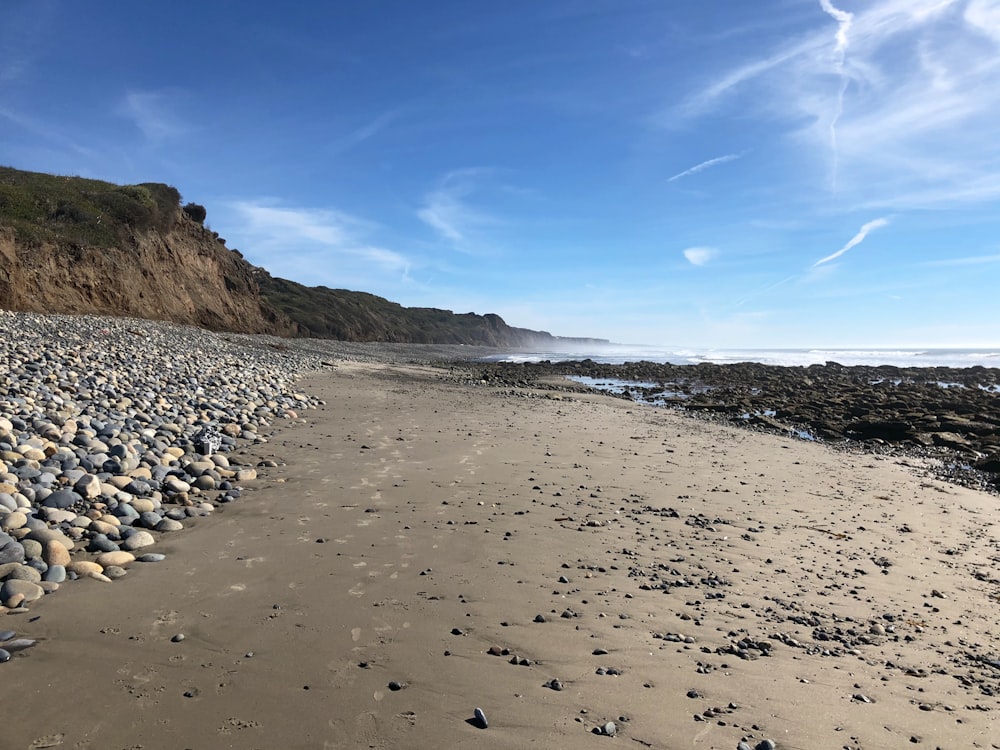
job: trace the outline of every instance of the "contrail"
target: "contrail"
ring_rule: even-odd
[[[848,35],[854,17],[852,13],[838,9],[828,0],[820,0],[820,4],[823,10],[839,23],[836,35],[835,58],[835,66],[841,80],[840,88],[838,93],[836,110],[829,126],[831,147],[833,156],[832,190],[836,190],[838,166],[838,153],[836,128],[843,111],[843,103],[848,83],[848,79],[844,72],[845,61],[848,44]]]
[[[708,160],[698,164],[671,177],[666,181],[671,182],[689,175],[695,174],[716,165],[725,163],[739,159],[745,154],[740,153],[738,154],[730,154]]]
[[[885,218],[878,218],[863,225],[857,233],[844,247],[830,255],[823,258],[815,262],[811,268],[814,268],[831,261],[839,257],[862,242],[871,231],[889,224],[889,220]]]

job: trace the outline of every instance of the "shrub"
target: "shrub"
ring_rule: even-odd
[[[189,217],[200,224],[203,224],[207,216],[207,211],[204,206],[194,203],[187,203],[183,208],[184,213]]]

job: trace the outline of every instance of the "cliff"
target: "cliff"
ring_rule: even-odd
[[[204,226],[205,208],[195,204],[181,205],[179,192],[173,187],[155,183],[121,186],[101,181],[36,173],[0,167],[0,308],[33,312],[130,316],[192,324],[213,330],[399,343],[475,344],[502,347],[529,347],[563,340],[544,333],[509,326],[497,315],[458,314],[431,308],[408,308],[368,293],[307,286],[275,277],[247,262],[238,251],[227,249],[224,239]]]

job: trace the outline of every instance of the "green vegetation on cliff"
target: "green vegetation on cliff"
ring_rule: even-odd
[[[270,276],[266,271],[258,270],[256,276],[263,298],[298,324],[301,335],[352,341],[377,341],[398,343],[477,344],[496,346],[529,346],[541,339],[551,339],[548,333],[510,327],[498,315],[457,314],[450,311],[432,308],[408,308],[372,294],[324,287],[309,287],[287,280]]]
[[[180,199],[180,193],[171,186],[155,183],[121,186],[106,182],[76,177],[65,177],[0,167],[0,224],[13,229],[19,241],[28,244],[47,242],[61,242],[105,248],[116,246],[136,232],[156,231],[165,234],[173,228]]]

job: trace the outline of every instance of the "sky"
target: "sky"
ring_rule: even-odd
[[[125,183],[166,182],[208,210],[207,224],[256,266],[304,284],[368,291],[405,305],[499,314],[511,325],[625,343],[701,347],[995,347],[1000,337],[1000,0],[504,0],[341,0],[84,3],[73,0],[0,0],[0,165]]]

